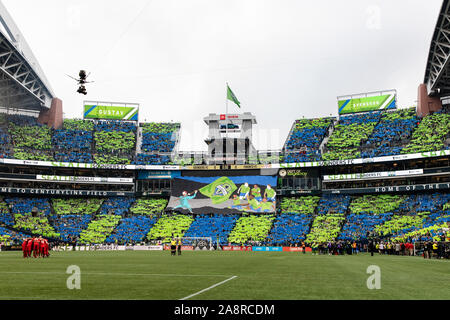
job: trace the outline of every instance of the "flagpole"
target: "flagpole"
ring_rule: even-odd
[[[228,91],[229,85],[227,81],[226,85],[227,84],[226,102],[226,117],[225,121],[226,129],[225,128],[226,132],[226,137],[228,140],[228,106],[229,102],[227,101],[229,101],[228,96]]]
[[[227,82],[226,84],[227,84],[226,100],[226,119],[228,119],[228,90],[229,86]]]

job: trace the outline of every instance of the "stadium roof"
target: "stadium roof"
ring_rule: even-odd
[[[450,4],[449,0],[444,0],[438,19],[431,43],[426,69],[424,83],[426,84],[431,95],[445,95],[450,93]]]
[[[43,108],[49,108],[54,94],[38,62],[17,26],[0,0],[0,107],[14,108],[39,111]]]

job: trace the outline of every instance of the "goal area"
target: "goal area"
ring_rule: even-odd
[[[214,250],[213,244],[212,237],[182,237],[181,239],[183,247],[184,246],[192,246],[194,250]]]

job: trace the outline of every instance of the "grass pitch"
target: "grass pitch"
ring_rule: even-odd
[[[108,300],[112,299],[127,300],[177,300],[185,298],[189,300],[289,300],[334,299],[450,299],[450,260],[427,260],[417,257],[386,256],[362,254],[355,256],[314,256],[310,254],[275,252],[183,252],[182,256],[170,256],[170,252],[105,252],[56,252],[48,259],[23,259],[20,252],[0,252],[0,300]],[[81,290],[68,290],[66,283],[69,276],[66,271],[70,265],[78,265],[81,271]],[[370,265],[378,265],[381,270],[381,290],[369,290],[366,284],[370,274],[365,273]]]

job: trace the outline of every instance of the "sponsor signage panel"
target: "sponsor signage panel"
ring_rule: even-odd
[[[153,246],[132,246],[133,250],[136,251],[161,251],[163,250],[163,246],[161,245],[157,245]]]
[[[330,161],[303,162],[293,163],[280,163],[257,165],[232,165],[230,169],[289,169],[310,168],[330,166],[339,166],[359,164],[388,162],[439,157],[450,156],[450,150],[440,150],[420,153],[400,155],[361,159],[332,160]],[[159,170],[164,171],[168,170],[172,171],[187,170],[221,170],[220,166],[213,166],[199,165],[189,166],[167,165],[135,165],[113,164],[72,163],[66,162],[25,160],[9,159],[0,159],[0,164],[13,165],[39,166],[46,167],[56,167],[82,169],[95,169],[118,170]]]
[[[286,252],[303,252],[303,248],[301,247],[283,247],[283,251]],[[310,252],[313,250],[309,247],[306,247],[305,250],[305,252]]]
[[[38,189],[26,188],[4,187],[0,187],[0,193],[17,194],[47,195],[74,196],[99,196],[103,197],[118,196],[134,196],[134,192],[129,192],[117,191],[119,192],[111,191],[104,191],[82,190],[70,190],[48,189],[44,189],[40,188]]]
[[[133,178],[122,178],[92,177],[70,176],[43,175],[36,175],[36,180],[49,181],[68,182],[77,183],[93,183],[97,182],[102,183],[106,182],[107,183],[133,183]]]
[[[138,179],[140,180],[155,179],[171,179],[181,177],[181,171],[171,171],[165,170],[167,171],[140,171],[138,174]]]
[[[383,172],[361,173],[350,174],[332,175],[326,175],[322,177],[325,182],[333,181],[346,180],[369,179],[373,179],[389,177],[396,177],[405,176],[420,175],[424,173],[423,169],[417,169],[415,170],[407,170],[395,171]]]
[[[91,251],[95,250],[104,251],[155,251],[161,251],[163,250],[163,246],[156,246],[158,245],[152,246],[140,246],[136,245],[132,246],[118,245],[93,245],[89,246],[76,246],[75,249],[77,251]],[[57,246],[59,247],[54,247],[53,251],[66,251],[66,247],[64,246]],[[71,251],[73,246],[69,246],[68,245],[67,250]]]
[[[86,101],[85,100],[84,105],[83,115],[84,113],[84,119],[105,120],[117,120],[138,121],[139,108],[139,104],[125,103],[92,102]]]
[[[338,98],[338,107],[339,115],[364,112],[385,110],[392,109],[396,108],[396,92],[392,92],[387,94],[381,94],[368,96],[369,94],[351,96]]]
[[[283,251],[283,247],[255,247],[254,245],[253,250],[253,251],[266,252],[279,252]]]
[[[431,184],[405,185],[399,186],[392,186],[369,188],[360,188],[342,189],[338,189],[322,190],[322,194],[349,194],[372,193],[377,193],[398,192],[417,191],[440,190],[445,190],[450,189],[450,183],[433,183]]]
[[[224,251],[252,251],[253,249],[253,247],[249,246],[223,246],[222,249]]]

